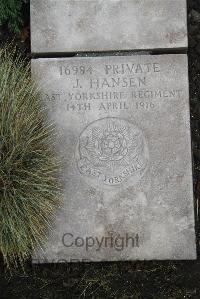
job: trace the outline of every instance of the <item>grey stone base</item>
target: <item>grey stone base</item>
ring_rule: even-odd
[[[31,0],[31,27],[32,53],[62,53],[73,52],[102,51],[124,50],[179,49],[184,49],[188,47],[187,38],[187,29],[186,0],[41,0]]]

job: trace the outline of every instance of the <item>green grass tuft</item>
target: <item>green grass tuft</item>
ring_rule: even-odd
[[[29,65],[17,54],[15,50],[11,52],[6,48],[0,50],[0,250],[8,267],[21,263],[29,257],[35,246],[41,243],[46,234],[48,228],[51,227],[52,220],[55,210],[59,203],[59,196],[60,192],[59,183],[57,178],[58,162],[54,154],[55,147],[54,142],[54,126],[48,123],[47,113],[39,97],[36,89],[31,82]]]

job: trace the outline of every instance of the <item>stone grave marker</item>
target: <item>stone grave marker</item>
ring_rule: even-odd
[[[143,50],[148,49],[152,50],[175,49],[187,49],[187,25],[186,0],[41,0],[31,0],[31,26],[32,52],[37,54],[48,53],[62,53],[73,52],[96,51],[129,50]]]
[[[172,54],[170,55],[153,55],[56,58],[32,59],[32,74],[41,87],[41,96],[48,108],[50,119],[55,122],[57,129],[57,151],[63,162],[61,175],[64,183],[64,202],[56,218],[55,227],[43,249],[35,253],[33,262],[94,261],[173,259],[196,259],[194,219],[192,172],[189,103],[187,54]],[[179,3],[179,1],[148,1],[159,3]],[[62,52],[66,46],[65,39],[62,47],[60,43],[56,45]],[[92,1],[92,5],[97,2],[103,6],[104,1]],[[35,49],[47,50],[46,45]],[[69,5],[72,12],[76,2]],[[69,45],[68,49],[74,49],[75,43]],[[33,5],[39,5],[40,1],[33,1]],[[51,42],[48,49],[53,49]],[[143,6],[145,1],[141,1]]]

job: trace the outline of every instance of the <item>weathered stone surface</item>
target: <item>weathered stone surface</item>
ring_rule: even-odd
[[[52,52],[57,53],[88,51],[132,50],[153,49],[187,48],[187,28],[186,5],[186,0],[85,0],[67,0],[31,0],[31,19],[32,53],[48,53]]]
[[[195,245],[190,130],[187,55],[171,55],[149,56],[138,56],[69,58],[61,59],[37,59],[32,61],[32,72],[42,89],[42,97],[47,104],[50,118],[56,123],[58,133],[57,142],[58,155],[62,157],[63,164],[62,175],[65,187],[63,205],[58,212],[55,228],[44,247],[44,252],[38,250],[34,258],[34,262],[80,261],[89,260],[95,261],[108,260],[195,259]]]

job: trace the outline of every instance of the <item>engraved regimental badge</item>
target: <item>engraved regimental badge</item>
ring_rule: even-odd
[[[147,145],[144,137],[142,131],[129,121],[119,118],[110,117],[106,118],[100,119],[91,123],[84,129],[79,138],[76,153],[77,166],[79,171],[84,177],[89,179],[91,182],[95,180],[97,182],[112,186],[120,184],[131,178],[133,183],[137,183],[144,174],[148,163],[149,158]]]

